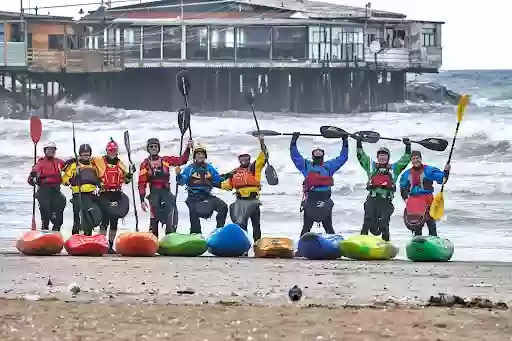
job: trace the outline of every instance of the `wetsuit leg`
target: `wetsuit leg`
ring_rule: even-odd
[[[42,230],[48,230],[52,214],[52,196],[48,188],[42,187],[37,191],[36,196],[38,203],[41,218],[42,222]]]
[[[391,200],[384,198],[379,198],[378,201],[380,209],[379,210],[379,215],[378,226],[382,234],[382,239],[386,241],[390,241],[390,235],[389,226],[391,217],[394,211],[394,206]]]
[[[115,238],[117,233],[118,225],[118,219],[116,218],[111,218],[109,222],[110,227],[109,232],[108,241],[109,239],[109,253],[115,253],[113,249],[113,246]]]
[[[261,219],[261,214],[260,209],[258,206],[251,215],[250,218],[253,231],[253,238],[255,242],[261,239],[261,229],[260,225]]]
[[[312,227],[314,223],[314,220],[309,217],[306,213],[306,211],[304,211],[303,220],[303,227],[301,233],[301,237],[305,234],[311,231]]]
[[[369,234],[369,230],[377,223],[377,218],[375,218],[375,202],[376,198],[368,197],[367,198],[364,204],[364,216],[363,225],[361,231],[361,235],[367,235]]]
[[[217,213],[216,217],[217,225],[216,227],[219,228],[224,227],[225,225],[228,212],[228,207],[226,203],[222,200],[215,196],[213,196],[209,199],[213,201],[212,202],[214,209]]]
[[[189,212],[190,230],[190,234],[201,234],[201,223],[199,218],[195,210],[196,209],[191,209],[189,206]]]
[[[416,236],[421,236],[422,234],[423,227],[419,227],[417,228],[413,231],[413,235]]]
[[[322,225],[327,235],[328,234],[335,234],[335,232],[333,228],[332,217],[332,209],[331,211],[327,217],[322,221]]]
[[[81,233],[80,232],[80,227],[79,198],[79,194],[73,194],[72,198],[73,216],[73,222],[72,233],[73,235]]]
[[[426,221],[427,226],[429,231],[429,236],[437,236],[437,225],[435,220],[431,218],[430,219]]]

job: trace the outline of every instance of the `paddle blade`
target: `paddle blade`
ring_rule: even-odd
[[[265,170],[265,175],[267,182],[270,186],[274,186],[278,185],[279,181],[277,173],[272,165],[268,164]]]
[[[463,95],[462,95],[458,103],[457,108],[457,122],[461,122],[464,116],[465,111],[467,106],[469,103],[469,95],[465,94]]]
[[[190,125],[191,116],[191,112],[190,108],[186,107],[185,108],[181,108],[178,114],[178,125],[181,133],[183,136],[188,129],[189,129]]]
[[[248,104],[252,106],[254,103],[256,96],[256,95],[253,88],[250,88],[248,92],[247,90],[246,96],[246,100]]]
[[[250,132],[251,135],[255,137],[262,136],[279,136],[283,134],[276,131],[270,130],[260,130],[258,131],[254,131]]]
[[[124,133],[124,140],[125,148],[127,152],[127,153],[131,153],[131,147],[129,133],[130,132],[126,131]]]
[[[380,139],[380,135],[378,132],[372,131],[360,131],[356,133],[353,134],[361,136],[362,140],[362,142],[371,143],[377,143]]]
[[[348,136],[349,134],[344,130],[338,127],[334,126],[321,126],[320,129],[320,133],[322,137],[327,138],[341,138],[344,136]]]
[[[42,133],[42,124],[40,118],[36,116],[31,116],[30,121],[30,132],[31,138],[34,144],[36,144],[40,141]]]
[[[178,89],[183,96],[187,96],[189,95],[190,87],[191,84],[189,75],[187,70],[183,70],[178,73],[176,77],[177,85]]]
[[[437,151],[445,151],[448,145],[448,141],[447,141],[443,139],[434,138],[430,138],[428,139],[424,139],[420,141],[411,141],[417,143],[430,150]]]
[[[431,205],[429,213],[431,217],[435,220],[440,220],[444,214],[444,196],[443,192],[438,192],[435,196]]]

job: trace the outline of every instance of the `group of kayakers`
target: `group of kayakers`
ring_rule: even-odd
[[[142,211],[150,211],[150,231],[158,237],[159,224],[164,224],[166,234],[176,231],[178,216],[175,196],[170,189],[170,179],[174,168],[177,184],[186,187],[187,195],[185,202],[189,210],[190,233],[202,233],[200,219],[209,219],[216,211],[216,228],[224,227],[229,211],[231,220],[247,231],[249,219],[252,224],[254,242],[261,238],[260,215],[260,198],[262,171],[269,159],[263,136],[258,136],[260,151],[255,160],[251,163],[251,155],[244,153],[238,156],[239,165],[232,171],[222,174],[209,162],[206,148],[190,140],[179,156],[160,155],[161,145],[157,138],[147,139],[146,149],[149,155],[141,163],[138,176],[138,190]],[[39,159],[29,175],[28,184],[38,187],[36,194],[39,205],[43,229],[48,231],[51,222],[53,231],[60,231],[63,223],[63,214],[67,200],[61,191],[61,185],[71,187],[74,218],[72,233],[91,235],[95,226],[99,226],[102,234],[109,232],[110,252],[114,252],[113,247],[119,221],[129,213],[129,200],[122,190],[123,185],[131,182],[137,169],[132,163],[127,167],[119,158],[119,147],[115,141],[111,140],[106,144],[104,156],[94,157],[90,145],[84,144],[79,147],[77,157],[66,161],[56,158],[57,146],[52,141],[44,145],[44,156]],[[404,218],[406,225],[417,235],[421,234],[423,224],[427,223],[430,235],[436,235],[435,221],[428,216],[428,206],[432,202],[433,182],[442,183],[448,179],[450,166],[446,165],[443,170],[422,164],[422,157],[420,151],[412,151],[410,140],[404,137],[405,152],[395,164],[390,162],[390,150],[383,146],[377,150],[376,160],[372,160],[363,150],[362,139],[356,134],[351,136],[357,140],[357,158],[368,177],[367,189],[368,195],[364,205],[364,218],[361,234],[381,235],[384,240],[390,240],[389,224],[394,208],[392,201],[397,188],[397,179],[412,159],[412,167],[404,172],[399,180],[400,194],[405,201],[414,196],[422,198],[424,213],[419,220]],[[304,214],[301,236],[310,231],[314,223],[321,223],[328,234],[334,234],[332,211],[334,203],[331,197],[331,190],[334,185],[333,175],[347,162],[349,153],[348,134],[342,137],[342,147],[339,155],[334,159],[324,160],[325,150],[318,148],[312,150],[312,160],[305,159],[298,150],[297,141],[301,135],[297,132],[293,134],[290,145],[291,160],[304,177],[301,210]],[[236,192],[236,200],[229,206],[221,199],[212,194],[213,188]]]

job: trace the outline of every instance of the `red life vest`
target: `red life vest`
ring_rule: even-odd
[[[321,173],[312,169],[308,172],[303,184],[304,191],[308,191],[316,187],[326,187],[324,186],[330,187],[334,185],[334,181],[332,176],[329,175],[322,175]],[[327,173],[328,174],[330,173],[329,169],[325,166],[321,165],[326,169]]]
[[[52,186],[61,184],[62,177],[61,176],[62,169],[64,165],[64,161],[56,158],[50,158],[44,157],[39,159],[37,163],[36,168],[41,184],[42,185]]]
[[[157,160],[146,159],[146,163],[148,178],[148,183],[152,186],[156,188],[169,188],[170,171],[170,167],[169,163],[164,161],[160,156]]]
[[[108,191],[114,191],[121,190],[121,188],[124,183],[124,177],[123,175],[124,171],[120,168],[119,164],[113,165],[108,163],[107,157],[102,157],[105,164],[105,171],[102,180],[103,188]]]
[[[396,191],[396,186],[394,183],[393,178],[389,164],[386,168],[382,167],[377,168],[376,170],[369,180],[367,185],[367,189],[371,189],[380,188],[387,189],[392,191]]]
[[[414,187],[420,187],[421,189],[433,191],[434,189],[433,185],[433,181],[426,179],[424,175],[424,167],[427,165],[423,165],[419,168],[411,168],[409,172],[409,180],[410,184],[409,187],[409,191]]]

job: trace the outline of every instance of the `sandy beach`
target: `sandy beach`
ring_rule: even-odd
[[[100,337],[112,340],[133,340],[137,339],[172,340],[340,340],[350,334],[351,340],[378,340],[389,338],[400,340],[483,340],[511,340],[511,316],[509,310],[491,309],[423,307],[430,296],[442,293],[468,298],[479,297],[510,303],[512,299],[512,267],[506,263],[466,263],[422,264],[402,261],[376,262],[337,261],[321,262],[298,260],[226,259],[211,257],[185,258],[123,258],[115,256],[84,258],[65,256],[31,258],[17,255],[2,255],[0,259],[0,294],[4,308],[0,314],[0,335],[2,340],[96,340]],[[288,292],[295,284],[303,289],[303,299],[296,303],[289,302]],[[73,282],[81,288],[75,296],[68,288]]]

